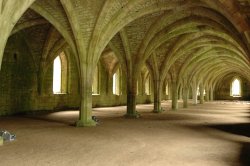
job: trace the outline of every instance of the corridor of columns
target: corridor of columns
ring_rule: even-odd
[[[125,133],[131,129],[131,135],[143,132],[139,137],[149,139],[151,130],[156,129],[159,122],[159,130],[166,127],[166,132],[158,131],[160,142],[168,145],[168,142],[161,142],[164,137],[174,132],[172,138],[187,135],[200,136],[193,132],[192,125],[203,134],[201,138],[210,132],[229,133],[231,141],[242,146],[247,151],[248,146],[246,138],[235,140],[233,134],[239,135],[238,131],[227,131],[231,127],[243,123],[243,133],[249,129],[247,116],[248,104],[250,97],[250,63],[249,59],[250,47],[250,2],[246,0],[126,0],[21,0],[0,0],[0,32],[1,36],[0,47],[0,129],[7,129],[19,133],[21,140],[26,137],[25,133],[33,131],[27,125],[38,122],[37,131],[46,134],[46,131],[40,131],[40,127],[45,125],[49,128],[55,128],[64,126],[66,130],[70,129],[72,135],[83,134],[89,135],[90,131],[99,131],[88,138],[83,136],[85,140],[93,136],[102,137],[106,130],[117,131],[104,124],[114,124],[118,128],[125,125]],[[148,158],[148,164],[157,160],[159,165],[165,162],[180,164],[177,160],[178,156],[182,154],[186,161],[184,153],[191,154],[188,150],[177,155],[174,149],[172,154],[171,149],[159,150],[152,148],[156,154]],[[236,158],[242,153],[232,144],[232,154],[228,154],[230,159],[228,163],[245,164],[248,153],[242,152],[244,157]],[[202,160],[204,156],[213,158],[217,164],[227,163],[221,147],[213,154],[204,153]],[[156,153],[176,155],[173,159],[161,160]],[[114,165],[127,165],[121,160],[136,160],[131,158],[120,158],[116,161],[112,160]],[[144,144],[135,140],[139,144],[137,148],[147,147],[150,141],[145,139]],[[185,128],[184,133],[179,135],[175,131],[180,126]],[[221,143],[219,142],[208,144],[208,149]],[[175,143],[169,145],[177,148],[181,152],[180,146]],[[242,118],[234,116],[241,116],[241,107],[244,111]],[[3,145],[3,139],[0,135],[0,145]],[[215,156],[220,152],[218,163]],[[71,139],[71,134],[62,136]],[[102,152],[93,151],[95,156]],[[193,147],[196,137],[190,143]],[[212,142],[220,138],[211,138]],[[85,142],[87,147],[92,143]],[[206,160],[207,165],[213,164]],[[22,128],[28,129],[22,133]],[[148,130],[144,125],[149,124]],[[205,144],[206,139],[200,143]],[[135,146],[133,141],[130,146]],[[141,163],[136,161],[137,166]],[[71,126],[84,128],[74,128]],[[105,137],[103,141],[109,138]]]
[[[179,111],[166,111],[160,114],[156,114],[152,112],[153,106],[152,104],[137,105],[137,110],[141,114],[141,118],[137,119],[126,119],[122,116],[127,112],[125,106],[93,108],[93,115],[97,116],[99,120],[99,126],[88,128],[77,128],[71,126],[78,117],[77,111],[70,110],[66,111],[36,115],[21,117],[4,117],[0,118],[0,126],[14,132],[17,136],[16,142],[10,142],[1,147],[0,155],[2,160],[1,164],[6,165],[23,165],[27,166],[40,165],[58,165],[63,166],[72,165],[76,166],[87,165],[119,165],[123,166],[132,165],[152,165],[163,166],[167,165],[218,166],[246,166],[250,164],[249,119],[249,108],[250,102],[238,101],[220,101],[208,102],[202,105],[193,105],[190,100],[188,109],[180,108]],[[167,110],[171,110],[171,102],[165,100],[162,104],[163,109]],[[179,100],[180,105],[184,104]]]

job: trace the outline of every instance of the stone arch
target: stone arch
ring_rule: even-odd
[[[61,67],[60,68],[61,75],[60,78],[60,87],[61,85],[60,91],[59,91],[53,94],[65,94],[69,92],[69,78],[68,80],[69,72],[69,61],[67,55],[63,52],[62,52],[56,56],[55,57],[54,59],[57,58],[57,56],[60,60]],[[40,91],[39,93],[42,95],[45,95],[46,93],[53,93],[53,89],[52,87],[50,88],[47,86],[53,86],[53,80],[52,78],[51,80],[52,82],[47,85],[46,86],[44,81],[46,77],[51,77],[53,78],[53,75],[50,75],[51,71],[50,70],[54,71],[53,70],[54,66],[54,61],[53,59],[53,61],[46,65],[48,65],[48,66],[44,72],[43,78],[38,80],[42,82],[38,82],[38,84]],[[51,92],[50,91],[51,88]]]
[[[1,4],[0,20],[1,24],[0,27],[1,33],[0,52],[0,69],[1,67],[4,49],[8,38],[9,37],[14,26],[18,20],[22,15],[30,6],[35,0],[26,0],[24,1],[10,1],[0,2],[0,3],[4,3],[6,4]],[[10,21],[5,21],[8,20]]]

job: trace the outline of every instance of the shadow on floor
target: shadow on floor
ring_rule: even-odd
[[[243,143],[242,146],[241,153],[239,157],[239,161],[241,164],[241,166],[249,166],[250,164],[250,143]]]
[[[240,124],[232,124],[214,125],[207,126],[209,127],[226,132],[237,135],[243,136],[250,137],[250,123],[242,123]],[[250,143],[242,142],[238,142],[242,145],[239,157],[239,163],[241,163],[241,166],[249,166],[250,164]]]
[[[227,132],[234,134],[243,136],[250,137],[250,123],[242,123],[238,124],[230,124],[216,125],[212,125],[207,127],[215,128],[215,129]]]
[[[78,120],[74,121],[70,121],[59,119],[53,118],[49,118],[41,116],[23,116],[23,118],[29,118],[27,119],[37,120],[44,121],[52,123],[64,124],[68,126],[75,126],[75,122]]]

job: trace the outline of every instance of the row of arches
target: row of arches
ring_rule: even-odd
[[[54,59],[53,64],[53,93],[55,94],[59,94],[66,93],[67,81],[67,61],[64,53],[62,53],[61,56],[58,56]],[[114,95],[120,95],[121,93],[121,80],[122,74],[120,68],[118,68],[116,72],[113,74],[112,79],[112,91]],[[241,97],[241,83],[240,79],[236,77],[232,80],[230,88],[230,96],[235,97]],[[92,94],[95,95],[99,95],[100,78],[98,65],[97,66],[94,73],[92,87]],[[151,95],[151,87],[152,87],[151,83],[150,74],[148,73],[146,77],[144,93],[147,95]],[[165,92],[166,95],[169,95],[169,90],[168,83],[166,83]],[[200,96],[200,91],[198,86],[197,91],[197,96]],[[206,95],[206,91],[205,88],[203,91],[203,95]],[[138,89],[138,81],[137,84],[137,94],[139,94]]]
[[[67,93],[67,74],[68,76],[67,67],[68,66],[67,59],[64,53],[62,51],[61,55],[59,55],[54,59],[53,64],[53,93],[56,94],[62,94]],[[118,68],[115,72],[112,77],[112,91],[114,95],[121,95],[122,91],[121,92],[121,87],[122,81],[121,83],[122,77],[122,73],[120,68]],[[97,66],[95,70],[93,75],[92,90],[92,94],[95,95],[99,95],[100,93],[100,83],[101,85],[99,67]],[[144,82],[145,84],[143,91],[146,95],[151,95],[151,87],[152,85],[151,80],[150,73],[147,73],[146,77]],[[139,88],[137,88],[137,94],[139,94]],[[137,83],[137,87],[139,87],[138,82]]]

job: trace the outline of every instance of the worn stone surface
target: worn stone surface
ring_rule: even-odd
[[[168,111],[157,114],[151,113],[153,105],[138,105],[137,110],[143,117],[139,119],[126,119],[122,117],[126,111],[126,107],[119,107],[97,108],[93,110],[93,114],[99,119],[100,123],[97,127],[83,128],[75,128],[71,126],[78,117],[78,111],[69,111],[53,113],[30,117],[4,117],[0,118],[0,126],[9,130],[16,134],[17,138],[15,141],[4,144],[1,148],[0,155],[2,159],[1,164],[16,166],[22,165],[29,166],[58,165],[65,166],[72,165],[77,166],[88,165],[92,166],[96,165],[113,166],[141,165],[150,166],[152,165],[163,166],[169,165],[182,166],[188,165],[193,166],[226,166],[233,165],[246,166],[250,164],[249,153],[249,103],[245,102],[229,102],[222,101],[207,103],[195,106],[190,104],[190,109],[180,109],[179,112],[169,111],[171,106],[171,102],[163,102],[162,107]]]
[[[80,121],[90,122],[92,111],[92,106],[104,106],[127,105],[127,114],[136,114],[136,104],[154,102],[155,112],[160,111],[162,99],[173,97],[172,109],[178,109],[177,99],[186,99],[192,97],[195,104],[197,103],[196,99],[197,87],[203,87],[206,92],[205,101],[216,99],[234,99],[229,96],[230,77],[238,77],[242,79],[242,99],[250,99],[249,85],[250,59],[249,61],[250,47],[249,41],[250,27],[249,0],[220,0],[216,1],[206,0],[192,0],[188,1],[180,0],[136,0],[132,1],[110,0],[36,0],[10,1],[0,0],[0,30],[1,34],[0,49],[0,115],[11,114],[27,111],[48,110],[55,110],[69,108],[80,108]],[[69,63],[62,68],[66,75],[63,80],[63,94],[52,94],[53,59],[63,52],[65,53],[64,61]],[[112,95],[112,76],[119,68],[121,72],[120,87],[120,95]],[[91,96],[93,80],[98,80],[98,95]],[[99,66],[98,78],[93,79],[95,68]],[[166,83],[170,93],[166,96]],[[148,77],[151,82],[146,84]]]

